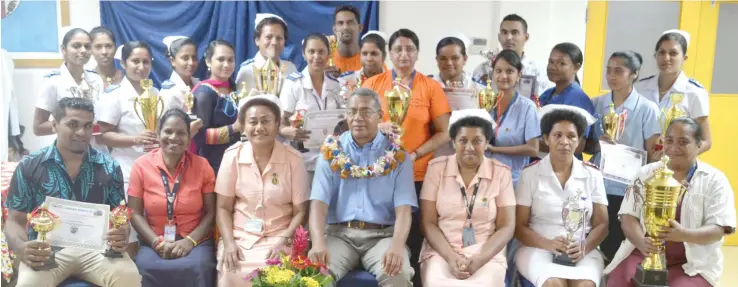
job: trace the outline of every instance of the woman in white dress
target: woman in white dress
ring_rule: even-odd
[[[170,78],[161,84],[161,96],[165,104],[166,109],[171,109],[178,108],[187,111],[184,99],[186,93],[191,92],[193,87],[199,83],[200,79],[193,77],[193,74],[196,70],[198,66],[197,45],[192,39],[182,36],[169,36],[162,39],[167,48],[167,53],[173,69]]]
[[[121,70],[116,68],[114,61],[117,50],[123,46],[116,47],[116,40],[112,31],[102,25],[94,28],[89,32],[92,40],[92,53],[94,60],[87,63],[88,69],[94,69],[104,81],[104,87],[106,88],[110,85],[118,85],[123,79],[125,73]]]
[[[596,121],[589,113],[578,107],[559,105],[547,105],[542,109],[541,129],[544,141],[550,148],[549,154],[540,161],[532,163],[521,172],[516,192],[517,207],[515,236],[523,244],[516,254],[516,265],[521,275],[538,287],[545,286],[598,286],[604,269],[603,256],[597,248],[606,235],[608,228],[607,202],[602,174],[596,167],[575,158],[574,153],[581,136],[589,125]],[[562,208],[569,197],[580,197],[586,208],[586,216],[584,220],[584,239],[577,235],[571,242],[567,240],[562,215]],[[554,254],[567,254],[575,266],[567,266],[553,263]]]

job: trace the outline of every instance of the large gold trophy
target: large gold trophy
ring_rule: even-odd
[[[662,229],[670,227],[669,221],[675,219],[678,204],[681,197],[685,190],[680,182],[673,178],[673,171],[669,169],[667,165],[669,160],[668,156],[664,155],[661,159],[661,167],[655,171],[654,175],[645,181],[645,191],[642,195],[643,203],[642,219],[645,223],[646,233],[658,250],[658,253],[646,256],[641,264],[637,266],[636,274],[632,280],[635,286],[668,286],[667,281],[667,267],[665,255],[665,241],[658,239],[658,234]]]
[[[272,94],[279,97],[280,89],[284,77],[282,74],[285,69],[284,63],[279,67],[275,64],[272,58],[268,58],[265,64],[261,68],[257,68],[254,64],[254,75],[258,90],[263,93]]]
[[[162,98],[151,91],[153,84],[152,80],[148,79],[142,79],[140,84],[144,91],[141,95],[136,97],[133,99],[134,111],[143,124],[146,130],[155,132],[157,129],[159,119],[164,111],[164,104]],[[142,149],[146,152],[150,151],[158,147],[157,143],[152,145],[145,145]]]
[[[671,96],[672,107],[662,109],[661,114],[660,120],[661,130],[661,136],[658,143],[656,145],[656,150],[658,151],[662,149],[665,136],[667,130],[670,123],[675,119],[688,116],[682,108],[678,106],[683,100],[685,94],[679,93],[672,93]]]
[[[609,112],[603,115],[603,119],[602,123],[603,131],[615,142],[620,136],[623,128],[624,122],[624,114],[620,113],[616,113],[615,110],[614,103],[610,103],[609,108]]]
[[[401,127],[407,113],[409,106],[409,102],[412,94],[410,89],[406,87],[401,85],[401,79],[397,78],[392,89],[385,92],[384,96],[386,100],[388,107],[388,112],[391,123],[401,128],[401,134],[403,133]]]
[[[335,62],[334,55],[337,50],[338,46],[338,42],[340,37],[340,33],[335,33],[337,34],[328,37],[329,41],[329,55],[328,66],[331,67],[336,67]]]
[[[112,210],[110,216],[110,222],[113,228],[114,229],[118,229],[128,224],[131,217],[132,211],[127,207],[126,203],[123,199],[119,205],[119,206]],[[105,251],[104,256],[111,258],[122,258],[123,254],[110,248],[109,248]]]
[[[487,79],[487,84],[485,88],[479,91],[478,95],[478,99],[480,108],[490,111],[497,106],[499,99],[499,93],[494,90],[491,85],[491,80]]]
[[[49,211],[46,203],[44,203],[31,213],[27,215],[27,221],[33,230],[38,233],[36,241],[43,243],[48,243],[48,234],[58,226],[59,221],[58,217]],[[56,268],[58,266],[55,260],[53,249],[51,255],[44,262],[42,266],[31,268],[37,271],[48,270]]]

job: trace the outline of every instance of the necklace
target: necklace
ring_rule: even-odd
[[[388,133],[384,135],[389,139],[390,144],[385,151],[384,155],[379,157],[373,164],[366,166],[359,166],[352,162],[350,157],[343,152],[338,136],[333,135],[328,137],[321,148],[324,158],[329,161],[331,169],[335,172],[339,172],[342,179],[348,179],[349,176],[355,178],[371,178],[389,174],[392,170],[396,168],[398,163],[402,163],[406,157],[404,151],[401,146],[402,142],[399,135],[392,133]]]

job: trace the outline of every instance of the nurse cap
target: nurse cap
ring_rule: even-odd
[[[281,117],[282,110],[279,98],[275,95],[271,94],[262,94],[258,95],[255,95],[247,97],[245,101],[241,106],[242,107],[246,105],[250,102],[254,100],[260,99],[265,100],[271,102],[277,106],[279,110],[279,114],[281,114],[277,116]]]
[[[362,40],[369,35],[373,34],[377,35],[381,37],[386,41],[387,41],[387,35],[383,32],[375,30],[370,30],[372,31],[369,31],[361,37]]]
[[[672,33],[678,34],[684,37],[688,46],[690,42],[690,34],[687,32],[682,30],[676,29],[673,29],[665,31],[662,34],[662,36],[667,34]]]
[[[187,39],[189,37],[181,36],[168,36],[164,38],[163,38],[162,42],[166,45],[167,49],[167,53],[171,50],[171,46],[175,41],[183,39]]]
[[[472,117],[479,118],[490,123],[493,129],[497,128],[496,127],[496,123],[492,119],[490,115],[486,110],[482,109],[465,109],[452,112],[449,120],[449,131],[454,124],[463,119]]]
[[[114,58],[120,61],[122,61],[122,49],[124,45],[119,45],[115,53]]]
[[[554,111],[561,110],[569,111],[574,113],[583,118],[588,126],[595,124],[596,120],[590,113],[583,109],[575,106],[558,104],[550,104],[541,108],[540,113],[540,118],[543,118],[547,114]]]
[[[279,20],[285,24],[285,26],[287,25],[283,18],[277,15],[269,13],[259,13],[255,15],[255,24],[254,28],[256,31],[256,27],[264,20],[268,18],[275,18]]]

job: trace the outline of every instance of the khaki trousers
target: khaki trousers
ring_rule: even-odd
[[[398,275],[390,277],[384,273],[382,264],[383,256],[391,246],[394,227],[389,227],[382,229],[357,229],[333,225],[329,225],[326,229],[326,247],[328,251],[328,268],[334,277],[336,282],[360,265],[367,271],[373,274],[379,283],[379,286],[392,286],[396,287],[407,286],[412,286],[412,280],[414,272],[409,260],[410,254],[406,246],[402,270]]]
[[[123,252],[123,258],[108,258],[99,252],[95,252],[72,248],[65,248],[55,253],[55,260],[58,265],[55,269],[40,271],[35,271],[24,263],[20,263],[18,274],[17,287],[54,287],[58,285],[67,278],[72,276],[99,286],[112,287],[136,287],[141,286],[141,277],[135,264],[126,252]]]

